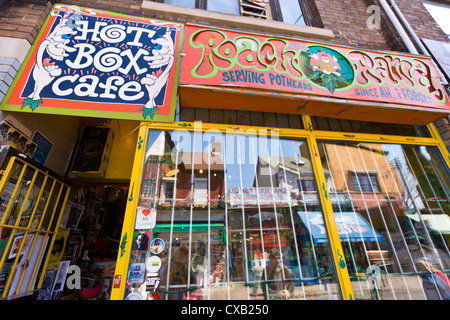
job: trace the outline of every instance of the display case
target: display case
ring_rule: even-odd
[[[47,273],[46,268],[70,189],[69,185],[63,182],[61,177],[9,146],[0,146],[0,167],[1,171],[0,192],[0,299],[9,299],[28,296],[40,289]]]

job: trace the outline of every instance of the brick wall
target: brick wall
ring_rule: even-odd
[[[450,42],[448,38],[426,9],[421,0],[395,0],[395,2],[402,12],[419,38],[423,38],[440,41]],[[450,1],[447,1],[447,4],[450,4]]]
[[[16,74],[20,67],[21,63],[17,59],[8,57],[0,57],[0,102],[2,101],[8,90]]]
[[[395,30],[393,26],[382,9],[377,0],[342,0],[338,1],[320,0],[310,0],[310,5],[317,24],[333,30],[335,34],[335,43],[367,49],[406,51],[406,49]],[[377,5],[381,10],[380,28],[370,29],[366,23],[373,13],[372,11],[367,12],[370,5]]]
[[[395,0],[395,2],[400,9],[407,20],[418,37],[422,38],[450,43],[450,40],[429,13],[427,9],[423,5],[421,0]],[[437,121],[434,123],[446,144],[449,151],[450,151],[450,122],[448,117]],[[435,1],[440,2],[450,4],[450,1]]]
[[[7,0],[1,2],[0,9],[0,35],[6,37],[21,38],[26,39],[30,44],[34,41],[51,9],[52,5],[49,1],[41,0],[29,0],[19,1]]]

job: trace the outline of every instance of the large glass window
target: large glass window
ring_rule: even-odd
[[[184,299],[201,300],[216,299],[271,300],[294,299],[340,299],[340,292],[335,276],[312,166],[305,139],[279,138],[274,130],[230,129],[225,132],[210,130],[203,132],[180,130],[149,130],[140,195],[137,209],[135,230],[132,241],[135,245],[131,253],[125,298],[138,292],[144,299]]]
[[[163,1],[167,4],[181,6],[193,8],[197,7],[196,6],[196,0],[165,0]]]
[[[283,0],[278,2],[281,10],[282,16],[282,21],[293,24],[302,25],[306,25],[304,18],[303,13],[298,0]]]
[[[164,3],[169,4],[218,12],[230,14],[248,16],[258,18],[281,21],[292,24],[303,25],[307,25],[304,12],[306,8],[306,3],[301,4],[299,0],[247,0],[243,1],[233,0],[203,0],[199,1],[191,0],[153,0],[159,2],[163,1]]]
[[[433,18],[441,28],[447,35],[450,39],[450,22],[448,18],[450,14],[450,5],[448,4],[440,3],[433,1],[424,1],[424,3],[423,3],[425,7],[429,12]]]
[[[332,204],[352,283],[353,291],[356,299],[386,299],[390,300],[405,299],[450,299],[448,274],[450,270],[449,248],[450,232],[450,215],[449,197],[450,177],[449,172],[436,147],[388,144],[320,141],[318,145],[323,167],[329,174],[328,185]]]
[[[239,1],[233,1],[213,0],[208,0],[207,3],[207,10],[231,14],[238,15],[240,14]]]

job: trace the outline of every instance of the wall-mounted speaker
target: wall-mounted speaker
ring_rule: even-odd
[[[112,130],[110,128],[94,127],[85,127],[76,152],[74,158],[71,172],[79,177],[86,178],[101,178],[105,177],[110,158],[111,151],[114,137]]]

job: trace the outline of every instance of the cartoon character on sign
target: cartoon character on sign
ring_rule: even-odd
[[[326,74],[330,74],[333,73],[337,75],[342,75],[336,70],[340,70],[340,67],[337,61],[337,57],[332,56],[326,52],[320,52],[310,55],[311,59],[310,64],[314,71],[315,70],[320,70]]]
[[[321,81],[320,85],[326,87],[333,94],[338,85],[337,81],[341,82],[349,86],[349,82],[342,75],[344,72],[341,71],[341,67],[338,62],[338,58],[325,51],[319,50],[319,51],[310,55],[310,67],[312,68],[313,72],[309,74],[309,79]]]
[[[170,35],[172,30],[168,27],[165,34],[161,37],[155,40],[151,40],[154,46],[150,53],[153,55],[144,57],[144,58],[148,63],[150,70],[142,80],[141,78],[141,84],[144,85],[148,92],[149,100],[141,111],[143,111],[144,120],[149,114],[151,118],[153,118],[154,112],[159,109],[155,101],[156,98],[167,83],[170,71],[174,63],[175,56],[174,55],[174,44]]]
[[[48,85],[57,77],[61,75],[62,71],[60,67],[56,63],[57,61],[61,61],[70,54],[66,52],[73,52],[77,49],[66,46],[70,42],[70,38],[77,32],[72,27],[68,25],[70,14],[67,14],[62,17],[60,22],[48,36],[40,45],[37,51],[35,64],[34,64],[32,76],[35,83],[33,91],[23,102],[22,109],[27,105],[34,111],[38,105],[42,100],[40,96],[42,90]]]

